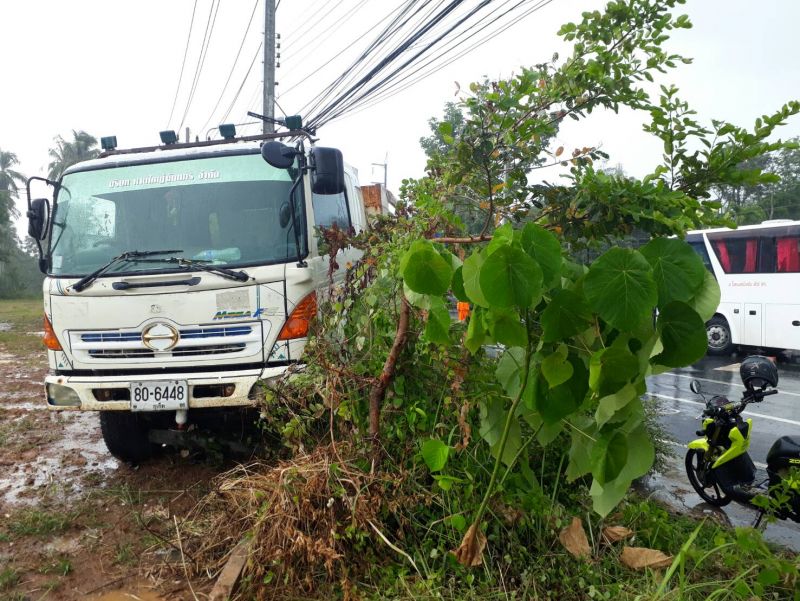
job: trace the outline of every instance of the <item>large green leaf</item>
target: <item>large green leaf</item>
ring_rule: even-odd
[[[686,242],[673,238],[655,238],[640,249],[641,254],[647,259],[653,270],[653,276],[658,288],[658,306],[662,307],[675,300],[687,302],[697,293],[703,284],[704,278],[707,272],[699,256]]]
[[[577,293],[570,290],[555,290],[548,305],[541,314],[540,319],[543,331],[543,340],[547,342],[562,340],[581,332],[589,326],[591,317],[591,311],[582,298]]]
[[[485,328],[483,316],[485,311],[482,307],[476,306],[471,312],[464,341],[464,345],[470,353],[475,354],[482,346],[485,340]]]
[[[509,397],[516,398],[519,393],[521,382],[521,376],[525,352],[523,348],[515,347],[506,349],[499,361],[495,372],[495,376]]]
[[[485,255],[479,251],[476,251],[465,260],[462,266],[462,277],[464,290],[469,300],[477,305],[488,308],[490,304],[486,299],[480,286],[479,278],[482,266],[485,261]]]
[[[489,243],[485,248],[483,252],[486,257],[494,253],[498,249],[504,246],[508,246],[512,244],[514,239],[514,231],[511,223],[507,222],[495,230]]]
[[[485,318],[489,330],[494,340],[508,347],[522,347],[526,345],[528,340],[528,334],[524,324],[521,322],[520,317],[516,310],[512,309],[491,309],[487,311]]]
[[[571,433],[572,443],[569,450],[569,462],[567,467],[566,476],[570,482],[591,472],[592,463],[591,458],[591,451],[597,431],[597,427],[594,421],[590,418],[584,415],[580,415],[569,420],[572,425]]]
[[[705,355],[707,348],[707,336],[704,322],[694,309],[684,302],[674,301],[665,307],[659,314],[657,322],[657,327],[664,350],[651,361],[655,364],[671,367],[679,367],[693,363]]]
[[[621,389],[612,394],[606,395],[600,399],[595,415],[596,422],[600,428],[611,419],[615,413],[624,407],[637,396],[636,388],[633,384],[629,383],[624,385]]]
[[[425,294],[442,295],[449,289],[453,271],[450,263],[441,256],[430,242],[423,240],[415,241],[402,258],[400,264],[400,273],[408,287],[415,292]]]
[[[449,454],[450,448],[440,440],[436,439],[429,439],[424,442],[421,449],[421,454],[426,464],[431,472],[441,471],[446,465]]]
[[[451,284],[451,291],[458,301],[469,302],[469,299],[464,288],[463,271],[463,265],[460,265],[454,272]]]
[[[527,223],[522,232],[522,245],[524,249],[531,257],[535,259],[542,269],[545,286],[550,287],[560,276],[562,262],[561,245],[557,238],[549,231],[533,223]]]
[[[628,460],[629,453],[628,440],[624,433],[613,429],[608,433],[603,433],[595,443],[591,451],[592,463],[592,475],[601,485],[614,480],[621,474]]]
[[[480,269],[479,282],[485,299],[493,305],[503,308],[515,306],[522,308],[529,307],[535,298],[540,297],[542,286],[542,272],[538,264],[519,248],[508,246],[503,246],[487,257]]]
[[[590,373],[589,384],[591,389],[602,395],[608,395],[639,373],[639,360],[625,345],[616,345],[594,352],[590,360]]]
[[[657,301],[657,289],[650,266],[646,259],[637,251],[616,247],[607,251],[592,263],[584,282],[584,291],[591,307],[607,322],[619,330],[628,331],[634,329],[651,315]]]
[[[424,335],[425,339],[436,344],[449,345],[451,341],[449,334],[449,329],[451,321],[450,315],[447,307],[443,299],[439,297],[431,297],[430,302],[430,308],[428,312],[428,317]]]
[[[568,359],[573,369],[573,375],[569,380],[553,388],[549,387],[544,377],[538,374],[532,385],[534,407],[538,411],[545,423],[552,424],[573,413],[582,405],[588,390],[588,372],[582,360],[571,354]]]
[[[540,366],[541,372],[551,389],[562,384],[570,379],[574,373],[574,369],[571,363],[567,360],[568,356],[568,350],[566,344],[561,344],[553,353],[542,360]]]
[[[628,434],[627,443],[629,450],[626,462],[620,474],[614,480],[603,483],[594,478],[590,491],[593,502],[593,509],[602,516],[606,516],[623,498],[627,492],[633,480],[642,476],[648,472],[652,465],[655,457],[655,450],[649,434],[643,425],[639,425]]]
[[[493,456],[498,457],[500,442],[505,424],[507,413],[504,407],[504,400],[492,397],[480,404],[480,423],[479,434],[489,445]],[[515,416],[511,423],[509,434],[502,458],[503,464],[511,465],[522,444],[520,424]]]
[[[706,270],[703,284],[700,289],[688,303],[700,316],[703,321],[708,321],[716,312],[719,306],[721,295],[720,287],[714,275],[710,272]]]

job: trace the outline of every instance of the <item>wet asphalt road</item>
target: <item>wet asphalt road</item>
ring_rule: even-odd
[[[700,499],[692,491],[682,466],[686,443],[698,437],[696,432],[701,426],[700,415],[704,407],[704,400],[689,389],[692,379],[699,380],[704,396],[723,395],[732,400],[740,400],[744,389],[739,374],[739,363],[747,355],[741,354],[728,357],[707,357],[693,365],[648,378],[648,393],[659,405],[660,421],[668,433],[677,443],[674,449],[676,456],[673,468],[665,477],[674,481],[672,488],[685,498],[680,500],[690,508]],[[765,478],[766,455],[777,438],[788,435],[800,438],[800,362],[795,357],[792,361],[778,360],[779,375],[778,394],[766,398],[763,402],[750,404],[742,417],[753,419],[753,430],[749,452],[758,469],[757,479]],[[797,550],[800,546],[800,525],[784,521],[776,528],[774,524],[768,527],[767,532],[776,531],[773,539]],[[735,525],[747,525],[742,523],[756,514],[734,504],[724,509]]]

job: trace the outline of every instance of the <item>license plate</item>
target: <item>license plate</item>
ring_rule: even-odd
[[[160,411],[188,409],[188,386],[186,381],[158,381],[156,382],[131,382],[130,387],[131,411]]]

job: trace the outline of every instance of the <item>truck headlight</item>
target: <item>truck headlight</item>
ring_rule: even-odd
[[[75,390],[67,386],[57,384],[49,383],[46,386],[48,404],[55,406],[68,406],[77,407],[81,405],[81,401],[79,396]]]

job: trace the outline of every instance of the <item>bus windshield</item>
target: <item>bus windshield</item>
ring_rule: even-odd
[[[59,190],[50,239],[51,276],[84,276],[126,251],[148,251],[164,249],[181,249],[172,256],[209,262],[214,265],[239,266],[282,263],[298,259],[288,204],[293,169],[280,170],[267,165],[257,153],[121,166],[74,172],[66,175]],[[108,273],[177,270],[178,265],[132,260],[115,265]],[[298,191],[295,203],[301,250],[306,247],[302,200]]]

